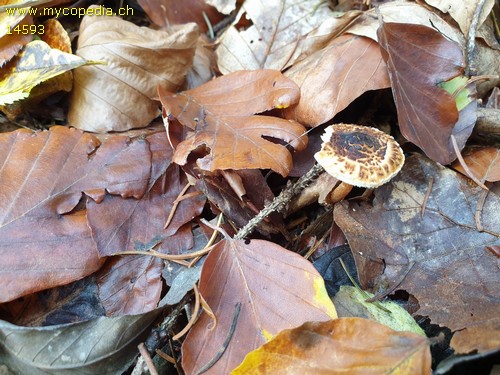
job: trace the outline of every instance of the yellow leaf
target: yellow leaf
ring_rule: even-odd
[[[21,53],[5,67],[5,70],[0,78],[0,105],[9,104],[16,100],[22,99],[27,97],[33,87],[40,83],[67,71],[88,63],[85,59],[74,55],[62,52],[56,49],[51,49],[45,42],[39,41],[33,41],[27,45]]]

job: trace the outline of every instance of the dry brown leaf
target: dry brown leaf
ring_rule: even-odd
[[[258,0],[246,0],[236,17],[235,24],[226,30],[216,51],[218,59],[219,70],[225,74],[239,70],[270,69],[282,70],[292,65],[303,56],[312,53],[329,40],[361,13],[353,11],[336,18],[325,2],[318,5],[316,0],[297,1],[285,0],[275,0],[263,2]],[[237,25],[238,21],[246,17],[254,24],[244,30],[238,30]]]
[[[465,163],[476,178],[483,182],[485,181],[494,182],[500,180],[500,149],[493,147],[487,147],[478,149],[472,150],[463,156]],[[467,174],[458,160],[453,165],[454,169],[467,176]]]
[[[437,30],[450,39],[462,45],[465,45],[464,37],[457,28],[455,28],[441,18],[435,13],[422,6],[417,3],[402,1],[404,2],[395,1],[384,4],[365,12],[358,18],[352,24],[347,31],[353,34],[368,37],[378,42],[377,31],[380,25],[379,17],[377,12],[380,12],[384,22],[391,22],[421,25],[431,27]]]
[[[425,0],[426,3],[438,9],[444,13],[449,13],[452,18],[456,21],[464,35],[467,36],[469,32],[473,17],[480,2],[479,0],[463,0],[459,1],[455,0]],[[495,3],[495,0],[486,0],[482,7],[477,26],[481,26],[490,13]]]
[[[323,321],[336,318],[336,311],[325,289],[323,280],[312,264],[299,255],[270,242],[261,240],[252,240],[248,245],[243,241],[223,240],[216,245],[205,260],[200,281],[200,292],[217,317],[217,325],[210,329],[214,322],[207,314],[202,314],[182,345],[183,359],[183,367],[187,374],[195,373],[211,361],[221,348],[230,331],[231,335],[229,344],[223,355],[210,370],[212,374],[227,374],[242,361],[246,354],[261,345],[282,330],[296,327],[307,321]],[[232,324],[234,328],[231,333]]]
[[[207,4],[206,0],[138,0],[138,2],[152,21],[157,25],[161,27],[175,25],[185,24],[189,22],[195,22],[203,33],[208,31],[208,26],[203,14],[204,12],[212,26],[221,21],[223,17],[219,14],[215,8]]]
[[[73,212],[82,197],[82,192],[98,201],[103,199],[106,191],[112,194],[138,198],[145,194],[150,174],[150,153],[147,142],[116,136],[101,146],[95,137],[77,130],[64,127],[52,127],[50,131],[34,133],[24,130],[0,135],[0,247],[0,263],[2,267],[0,274],[0,301],[7,301],[30,293],[68,283],[95,272],[101,265],[103,260],[99,258],[84,211]]]
[[[299,374],[303,375],[330,374],[394,374],[417,375],[431,374],[431,355],[429,345],[426,338],[410,332],[397,332],[381,324],[367,319],[355,318],[341,318],[324,322],[308,322],[297,328],[280,332],[277,336],[263,346],[247,355],[243,363],[230,374],[235,375],[250,375],[271,374],[276,375]]]
[[[295,120],[303,124],[314,127],[329,121],[336,114],[347,107],[352,101],[367,91],[390,87],[389,77],[378,44],[368,38],[350,35],[344,35],[333,40],[325,47],[297,63],[284,74],[301,87],[301,97],[299,103],[285,111],[285,117]]]
[[[160,85],[174,92],[183,82],[186,74],[191,66],[199,33],[195,24],[188,24],[172,28],[172,33],[138,26],[117,17],[102,17],[86,16],[81,23],[77,54],[87,59],[106,62],[106,64],[87,66],[74,72],[75,76],[74,88],[68,118],[70,124],[78,128],[94,132],[121,131],[145,126],[160,113],[157,102],[153,100],[157,95],[157,86]]]
[[[160,90],[159,95],[169,120],[177,120],[186,128],[193,130],[175,149],[173,161],[180,165],[185,165],[190,154],[195,150],[205,148],[207,155],[197,160],[196,164],[201,170],[210,171],[229,169],[247,169],[268,168],[286,177],[292,166],[292,157],[286,147],[266,139],[264,137],[278,139],[288,143],[297,151],[306,147],[307,139],[304,134],[305,129],[299,123],[275,117],[253,115],[275,108],[285,108],[298,101],[300,91],[293,81],[284,77],[279,71],[267,70],[234,72],[211,81],[195,89],[176,94],[170,93]]]
[[[482,353],[497,352],[500,348],[500,325],[499,319],[491,321],[484,325],[468,327],[465,329],[454,333],[450,345],[454,350],[456,354]]]
[[[497,319],[500,305],[500,290],[498,286],[498,273],[499,259],[490,249],[500,246],[500,183],[495,183],[486,197],[483,206],[478,209],[483,190],[458,173],[437,164],[419,154],[415,154],[407,159],[401,172],[391,181],[375,190],[373,203],[348,201],[335,205],[334,213],[335,221],[345,233],[355,258],[360,282],[364,288],[370,288],[376,293],[390,293],[396,290],[405,290],[416,298],[419,304],[418,315],[429,316],[433,323],[448,326],[452,331],[472,326],[484,326]]]

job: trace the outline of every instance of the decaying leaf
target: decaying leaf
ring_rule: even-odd
[[[103,199],[106,192],[124,197],[140,198],[146,191],[150,175],[151,159],[148,143],[140,140],[131,141],[128,137],[115,136],[100,147],[99,142],[95,137],[77,130],[64,127],[52,127],[50,131],[34,133],[30,131],[22,130],[10,133],[0,134],[0,242],[0,263],[2,267],[0,274],[0,302],[8,301],[30,293],[68,283],[95,272],[103,262],[99,257],[88,225],[85,211],[73,211],[82,197],[82,192],[98,201]]]
[[[283,176],[287,176],[292,166],[292,158],[287,148],[265,138],[273,138],[287,142],[297,151],[306,147],[307,139],[304,133],[305,129],[299,123],[275,117],[253,115],[275,108],[285,108],[297,102],[301,91],[291,80],[283,77],[279,71],[265,70],[257,71],[241,71],[217,78],[195,89],[176,94],[170,93],[160,89],[159,94],[169,120],[176,119],[185,127],[193,131],[183,142],[176,146],[173,161],[180,165],[185,165],[189,156],[195,149],[208,149],[207,155],[197,160],[196,164],[202,170],[209,171],[229,169],[246,169],[269,168]]]
[[[417,298],[419,306],[418,315],[429,316],[433,323],[447,326],[452,330],[484,325],[498,316],[500,293],[498,286],[498,272],[499,260],[489,249],[500,245],[500,216],[500,184],[494,184],[486,197],[482,206],[478,206],[484,191],[458,173],[440,166],[422,156],[414,155],[408,159],[399,175],[389,183],[375,190],[373,205],[366,203],[344,202],[335,206],[335,220],[346,235],[354,255],[361,284],[379,293],[389,293],[395,290],[405,290]]]
[[[195,373],[211,362],[223,345],[226,338],[230,335],[230,341],[223,355],[211,368],[213,374],[227,374],[242,361],[246,354],[261,345],[282,330],[296,327],[306,321],[322,321],[336,318],[335,309],[325,290],[323,280],[311,264],[302,257],[275,244],[261,240],[252,240],[248,245],[243,241],[224,240],[217,244],[205,261],[200,281],[200,292],[217,317],[217,325],[213,327],[213,322],[207,314],[203,314],[191,330],[183,344],[183,367],[187,374]]]
[[[22,52],[2,69],[2,73],[0,77],[0,105],[9,104],[15,101],[26,98],[33,87],[40,83],[67,71],[83,65],[88,62],[84,59],[74,55],[62,52],[57,49],[52,49],[44,42],[39,40],[35,40],[26,45]]]
[[[305,55],[312,53],[326,42],[359,15],[359,12],[350,12],[336,19],[326,3],[319,3],[314,0],[301,1],[277,0],[262,2],[258,0],[246,0],[241,7],[234,23],[245,17],[252,22],[251,26],[244,30],[238,30],[236,26],[229,27],[222,37],[221,42],[216,51],[220,71],[225,74],[240,70],[269,69],[283,70]]]
[[[409,332],[397,332],[381,324],[366,319],[354,318],[340,318],[325,322],[308,322],[297,328],[283,331],[263,346],[247,355],[243,363],[231,373],[232,375],[295,374],[311,375],[322,374],[395,374],[420,375],[431,374],[431,358],[429,346],[426,338]]]
[[[145,314],[112,318],[102,317],[88,321],[72,324],[64,324],[48,327],[19,327],[0,320],[0,356],[3,362],[19,374],[41,375],[49,373],[79,373],[96,374],[100,373],[121,374],[128,368],[137,355],[137,343],[147,330],[158,315],[160,311],[156,310]]]
[[[459,111],[454,97],[437,85],[462,74],[465,63],[460,45],[450,40],[435,30],[426,26],[394,23],[383,23],[378,32],[379,43],[382,48],[382,53],[387,63],[394,97],[398,113],[399,126],[404,137],[421,148],[430,158],[442,164],[448,164],[457,158],[451,140],[451,135],[460,135],[458,149],[462,149],[475,124],[475,115],[463,122],[455,130],[455,126],[459,120]]]
[[[367,302],[366,300],[375,296],[371,293],[363,291],[351,286],[343,285],[335,296],[333,300],[339,317],[356,317],[369,319],[385,325],[396,331],[406,331],[415,333],[424,336],[426,335],[422,329],[413,318],[403,307],[392,301],[377,302]]]
[[[471,150],[463,156],[465,162],[470,171],[482,182],[487,181],[494,182],[500,180],[500,149],[493,147],[488,147],[484,148],[474,149]],[[468,175],[458,161],[453,164],[453,168],[465,175]]]
[[[317,126],[330,120],[339,112],[344,109],[355,99],[366,91],[390,87],[389,77],[378,44],[364,37],[349,35],[344,35],[333,40],[325,47],[297,63],[284,74],[301,87],[301,95],[299,103],[285,111],[285,116],[308,126]]]
[[[159,115],[158,104],[153,99],[157,96],[156,87],[160,85],[174,92],[183,82],[186,74],[191,66],[199,33],[195,24],[188,24],[172,28],[171,32],[141,27],[117,17],[103,17],[85,16],[81,23],[77,54],[87,59],[106,62],[103,64],[87,66],[75,71],[74,88],[68,118],[70,124],[81,129],[94,132],[121,131],[145,126],[153,119]]]

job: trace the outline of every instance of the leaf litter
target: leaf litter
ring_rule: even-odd
[[[393,358],[404,359],[394,367],[403,372],[430,373],[429,341],[392,330],[369,320],[338,318],[323,286],[323,279],[305,259],[289,250],[315,258],[347,238],[355,260],[361,285],[376,294],[367,301],[352,291],[339,306],[364,306],[368,310],[394,305],[376,300],[387,295],[396,299],[407,293],[408,303],[398,300],[420,321],[425,318],[452,330],[451,348],[462,356],[443,360],[442,365],[498,353],[496,273],[498,268],[498,212],[497,147],[473,149],[456,168],[487,188],[482,190],[464,176],[442,166],[456,158],[471,134],[477,107],[475,83],[467,82],[458,94],[446,82],[465,67],[461,56],[466,36],[435,11],[414,3],[390,2],[368,11],[365,3],[356,10],[309,3],[271,2],[267,10],[253,0],[245,1],[227,18],[198,0],[177,13],[168,0],[140,2],[160,29],[139,26],[117,18],[85,19],[80,30],[79,51],[94,60],[108,60],[108,64],[76,69],[75,91],[70,101],[69,124],[100,132],[146,126],[159,112],[159,93],[167,132],[143,130],[98,138],[78,131],[58,128],[35,134],[24,131],[0,135],[0,212],[13,216],[16,228],[0,223],[0,242],[4,241],[1,273],[7,282],[1,312],[0,360],[19,372],[57,371],[64,362],[73,370],[92,372],[105,361],[109,373],[122,373],[134,359],[141,334],[150,332],[149,343],[177,358],[181,342],[166,344],[161,337],[181,339],[184,371],[231,372],[252,349],[265,345],[241,365],[262,368],[265,348],[292,328],[292,339],[285,340],[287,346],[300,345],[293,361],[276,362],[279,370],[298,369],[304,361],[329,368],[321,351],[335,346],[335,334],[321,345],[309,345],[310,327],[348,328],[338,343],[360,345],[369,333],[392,339],[386,350],[350,350],[335,358],[364,366]],[[362,199],[339,202],[333,209],[336,221],[331,230],[331,206],[324,210],[311,200],[288,217],[277,211],[265,219],[247,242],[226,239],[213,246],[194,244],[193,231],[211,232],[195,218],[224,214],[218,230],[235,234],[292,181],[286,176],[300,176],[317,148],[319,132],[307,132],[305,126],[322,127],[347,120],[392,131],[410,157],[418,145],[434,162],[418,154],[411,156],[401,175]],[[20,105],[4,109],[10,120],[30,109],[28,104],[42,87],[37,85]],[[45,339],[67,348],[44,358],[11,348],[24,345],[32,353],[45,353]],[[203,309],[196,323],[196,312],[184,330],[178,318],[194,302]],[[206,261],[171,281],[170,269],[191,266],[206,252]],[[416,88],[429,93],[436,111],[418,94],[403,102],[399,99]],[[493,56],[491,47],[478,46],[476,61],[483,64]],[[171,307],[159,302],[166,291],[164,278],[176,293]],[[315,198],[329,195],[333,184],[316,184]],[[402,76],[402,61],[427,74]],[[478,25],[482,37],[493,47],[494,32]],[[198,27],[219,40],[215,43],[198,37]],[[153,365],[144,349],[134,371],[145,361],[152,370]],[[426,42],[439,39],[443,58],[435,58],[436,46]],[[386,98],[383,105],[366,105],[375,95]],[[388,106],[394,100],[381,89],[391,86],[397,109]],[[201,266],[200,292],[189,292],[198,277]],[[233,3],[221,1],[212,3],[225,12]],[[150,330],[150,325],[160,312],[165,319]],[[210,81],[217,63],[223,75]],[[121,34],[131,44],[125,45],[112,35]],[[7,60],[23,46],[5,51]],[[56,44],[65,32],[51,34]],[[441,64],[452,54],[454,65]],[[306,133],[311,136],[311,147],[306,150]],[[41,332],[56,332],[56,336],[36,336]],[[396,28],[400,37],[392,38],[390,28]],[[336,277],[335,291],[345,282]],[[225,33],[220,31],[226,21],[231,25]],[[92,337],[77,333],[80,326]],[[203,8],[195,15],[183,11]],[[278,13],[279,22],[267,22]],[[242,68],[256,70],[228,73]],[[422,47],[423,54],[408,45]]]

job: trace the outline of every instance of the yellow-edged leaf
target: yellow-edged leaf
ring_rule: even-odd
[[[74,55],[62,52],[56,49],[51,49],[44,41],[33,41],[26,46],[21,53],[6,66],[5,70],[0,78],[0,105],[9,104],[16,100],[26,98],[29,94],[32,88],[41,82],[45,81],[62,73],[88,63],[85,59]]]

